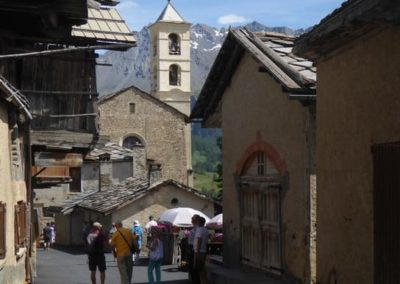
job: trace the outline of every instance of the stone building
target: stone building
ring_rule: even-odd
[[[133,162],[137,165],[145,160],[150,164],[152,163],[161,165],[161,174],[163,178],[175,180],[184,184],[190,184],[191,176],[191,170],[187,166],[187,151],[185,138],[185,131],[188,118],[186,115],[162,101],[139,89],[132,86],[116,93],[105,96],[100,99],[98,103],[100,115],[100,128],[101,133],[108,136],[113,142],[134,150],[135,153],[144,152],[145,157],[137,157]],[[133,177],[138,177],[147,178],[142,175],[147,172],[148,166],[144,166],[133,173]]]
[[[186,118],[190,112],[191,85],[190,80],[190,24],[183,19],[169,1],[156,22],[149,26],[152,45],[151,60],[151,90],[149,94],[133,86],[113,94],[108,95],[100,99],[99,104],[101,134],[109,136],[112,142],[131,148],[137,145],[144,147],[148,159],[153,160],[160,164],[163,177],[181,182],[190,186],[193,185],[191,145],[191,128]]]
[[[211,271],[213,283],[246,283],[250,277],[257,283],[310,283],[315,279],[315,202],[316,187],[314,154],[315,150],[315,102],[316,70],[308,60],[294,56],[291,52],[295,37],[274,33],[252,33],[244,29],[232,29],[227,36],[204,85],[191,115],[192,120],[201,120],[203,127],[222,127],[224,250],[223,260],[224,270],[220,267]],[[254,273],[248,274],[249,267]]]
[[[82,232],[82,228],[86,222],[95,221],[101,222],[106,232],[111,228],[111,222],[122,221],[125,227],[131,227],[134,220],[139,220],[143,227],[148,221],[148,216],[153,215],[156,221],[165,210],[176,207],[190,207],[200,211],[210,217],[214,215],[214,209],[215,201],[204,194],[196,190],[178,182],[171,180],[162,180],[151,184],[146,180],[134,178],[130,178],[119,184],[111,186],[101,191],[89,195],[65,205],[61,213],[56,215],[57,231],[60,235],[57,239],[57,243],[63,245],[83,245]]]
[[[400,28],[399,24],[400,10],[400,2],[385,0],[381,1],[349,0],[323,20],[308,33],[300,37],[294,46],[296,55],[314,60],[318,69],[317,108],[316,118],[318,126],[317,139],[317,158],[318,190],[317,283],[358,283],[373,284],[400,283],[400,229],[399,209],[400,199],[399,189],[400,151],[400,124],[398,119],[400,107],[399,91],[400,79]]]

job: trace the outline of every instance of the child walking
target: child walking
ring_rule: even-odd
[[[155,282],[154,281],[153,270],[155,270],[156,278],[156,283],[159,284],[161,283],[161,267],[163,256],[163,244],[161,238],[161,230],[156,226],[152,226],[151,229],[151,236],[152,236],[151,240],[147,245],[150,251],[148,269],[148,280],[150,284],[154,284]]]

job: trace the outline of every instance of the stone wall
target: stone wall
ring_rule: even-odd
[[[143,142],[146,152],[146,158],[162,165],[162,177],[168,179],[173,179],[187,185],[188,180],[188,176],[186,156],[185,125],[184,116],[158,100],[143,92],[135,88],[130,88],[117,95],[100,103],[99,102],[100,122],[100,134],[110,136],[111,141],[121,145],[124,138],[128,136],[133,135],[140,137]],[[130,113],[129,106],[130,102],[135,104],[135,113]]]

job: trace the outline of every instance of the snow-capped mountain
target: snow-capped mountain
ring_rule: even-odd
[[[114,51],[109,51],[99,57],[98,63],[106,65],[97,65],[97,83],[100,96],[117,91],[129,86],[134,85],[148,92],[150,91],[150,34],[146,26],[139,32],[135,32],[135,37],[137,41],[137,47],[132,48],[124,52]],[[202,24],[196,24],[191,27],[191,64],[192,86],[193,93],[197,95],[201,89],[215,58],[221,47],[224,39],[228,32],[227,28],[218,29]],[[285,27],[267,27],[257,22],[253,22],[245,26],[249,31],[271,31],[294,35],[302,34],[304,30],[295,30]]]

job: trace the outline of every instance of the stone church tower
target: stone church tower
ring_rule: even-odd
[[[184,20],[169,1],[155,23],[149,26],[151,37],[152,52],[151,53],[151,95],[152,95],[183,113],[189,116],[190,112],[191,85],[190,62],[190,26],[192,25]],[[191,128],[189,123],[185,129],[186,155],[187,166],[189,177],[189,186],[193,186],[191,147]]]

